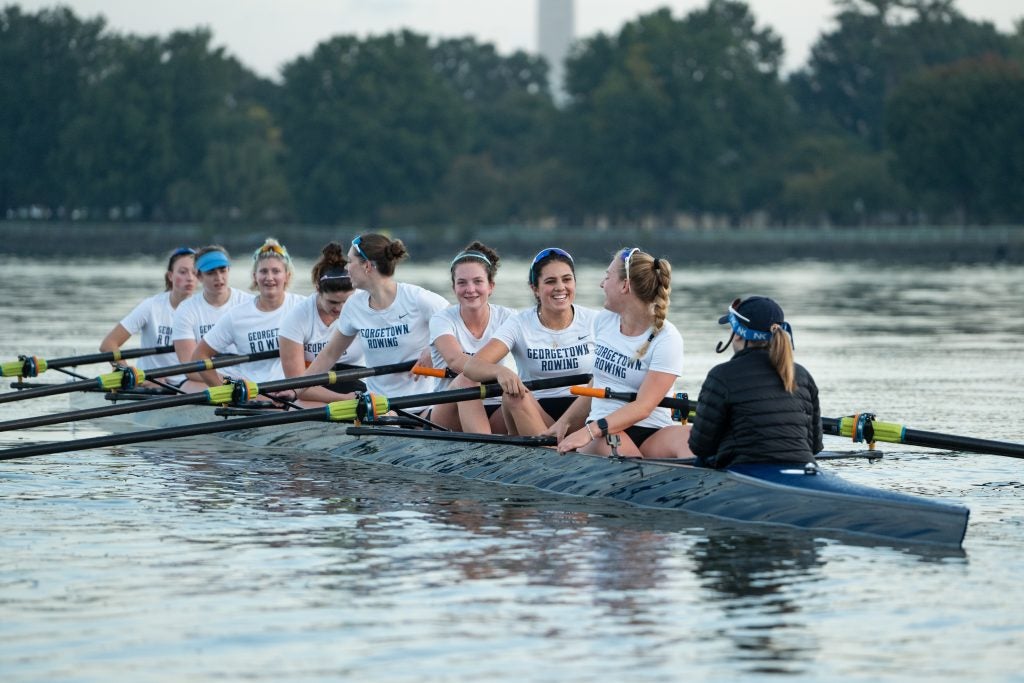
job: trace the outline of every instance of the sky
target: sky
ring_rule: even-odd
[[[310,54],[317,43],[339,34],[373,35],[406,28],[436,38],[472,35],[479,42],[494,43],[500,53],[508,54],[518,49],[536,53],[536,0],[60,0],[0,0],[4,5],[16,4],[29,13],[58,3],[72,8],[79,17],[105,16],[109,28],[119,32],[163,36],[174,30],[204,26],[212,29],[215,45],[221,46],[258,74],[278,80],[280,66],[300,56]],[[833,28],[834,3],[830,0],[746,0],[760,27],[770,27],[783,38],[786,50],[785,73],[803,66],[818,35]],[[627,21],[661,7],[669,7],[676,18],[707,5],[706,0],[575,0],[576,37],[588,37],[598,32],[616,33]],[[956,7],[970,19],[992,21],[1000,31],[1012,32],[1015,20],[1024,17],[1024,5],[1017,0],[957,0]]]

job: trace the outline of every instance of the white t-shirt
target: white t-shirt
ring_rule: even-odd
[[[286,293],[284,303],[271,313],[257,309],[257,296],[232,308],[204,335],[204,341],[220,355],[233,346],[238,354],[251,354],[278,349],[278,329],[284,316],[302,302],[303,297],[292,293]],[[237,374],[258,383],[284,379],[280,356],[268,359],[237,365]]]
[[[372,309],[369,304],[369,293],[364,290],[358,291],[349,298],[334,326],[342,335],[359,337],[352,342],[360,344],[364,352],[366,365],[370,367],[416,360],[430,344],[429,322],[434,313],[449,306],[449,302],[440,295],[418,286],[406,283],[398,283],[396,298],[389,308],[382,310]],[[437,384],[433,378],[421,378],[415,382],[411,373],[404,372],[365,378],[369,391],[390,397],[433,392]]]
[[[602,389],[607,388],[618,392],[637,393],[648,371],[664,372],[678,377],[682,375],[684,346],[682,338],[677,328],[667,320],[642,357],[636,359],[636,353],[654,329],[650,327],[639,336],[625,336],[620,330],[620,315],[606,310],[599,314],[594,327],[597,340],[593,370],[593,387]],[[591,403],[589,420],[602,419],[625,403],[619,399],[595,399]],[[673,424],[670,409],[658,407],[650,416],[636,423],[636,426],[659,428]],[[671,389],[665,396],[673,396]]]
[[[466,354],[473,355],[485,345],[505,321],[516,314],[516,310],[503,306],[489,304],[490,312],[488,322],[480,337],[475,337],[466,326],[460,312],[459,304],[438,311],[430,320],[430,340],[432,347],[432,361],[435,368],[444,368],[446,364],[445,360],[434,344],[439,337],[446,335],[452,335]],[[437,390],[446,390],[451,381],[450,379],[439,380]],[[485,403],[495,404],[500,403],[500,396],[485,400]]]
[[[569,375],[592,372],[595,340],[593,324],[598,311],[573,304],[574,315],[572,323],[563,330],[552,330],[542,325],[535,307],[522,310],[508,319],[493,336],[507,346],[515,361],[522,381],[562,377]],[[572,397],[567,387],[540,390],[533,392],[536,398]]]
[[[168,346],[172,344],[173,317],[175,312],[170,303],[170,292],[166,291],[144,299],[126,316],[120,321],[120,325],[132,335],[140,334],[140,348]],[[174,352],[156,355],[144,356],[135,360],[134,365],[143,370],[181,364]],[[179,385],[187,379],[183,374],[158,378],[158,381]]]
[[[173,331],[172,340],[192,340],[197,342],[232,308],[254,298],[253,294],[231,287],[229,299],[220,306],[211,305],[202,294],[194,295],[179,305],[173,316]],[[235,348],[223,350],[229,353],[235,353]]]
[[[319,314],[316,303],[317,294],[314,292],[288,313],[281,322],[278,336],[302,345],[304,350],[304,358],[308,366],[323,349],[329,341],[332,331],[331,326],[324,323]],[[362,346],[352,343],[337,362],[352,365],[363,365],[364,361]]]

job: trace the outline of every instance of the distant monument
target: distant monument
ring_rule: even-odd
[[[574,0],[537,0],[538,34],[538,52],[547,60],[551,67],[550,76],[551,89],[556,101],[560,102],[565,100],[566,94],[564,88],[564,63],[574,36]]]

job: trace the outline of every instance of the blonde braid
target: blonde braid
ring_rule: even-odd
[[[663,327],[667,316],[670,303],[671,281],[671,266],[669,262],[663,259],[651,259],[651,272],[654,278],[654,288],[652,305],[654,317],[653,330],[645,342],[638,350],[635,357],[640,358],[646,353],[651,343]]]

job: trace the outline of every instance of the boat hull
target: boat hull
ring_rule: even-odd
[[[444,433],[366,426],[354,428],[344,425],[307,422],[224,432],[221,437],[256,448],[270,447],[317,451],[354,461],[513,486],[525,486],[557,494],[620,502],[640,507],[705,515],[736,522],[790,527],[829,534],[852,535],[900,543],[961,547],[970,514],[966,506],[879,489],[850,482],[822,467],[812,474],[793,464],[740,464],[723,471],[689,466],[674,462],[611,458],[575,453],[561,455],[552,449],[505,444],[446,440]],[[131,416],[136,425],[155,428],[211,421],[210,407],[170,408]]]

